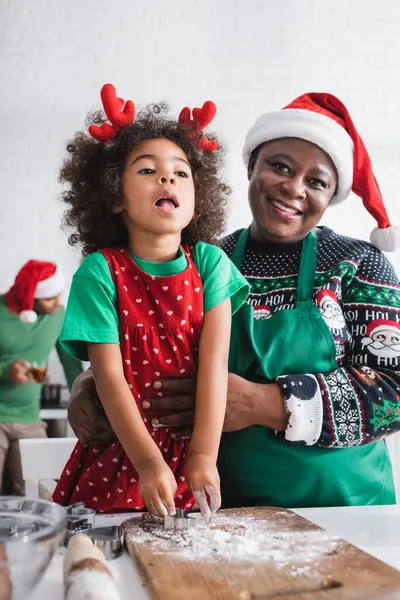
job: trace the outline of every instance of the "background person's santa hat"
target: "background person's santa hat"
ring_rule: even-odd
[[[54,263],[31,260],[24,265],[16,276],[14,284],[6,294],[6,302],[7,306],[10,311],[18,314],[21,321],[27,323],[34,323],[37,319],[37,314],[34,310],[34,303],[35,299],[43,299],[55,297],[62,292],[65,284],[65,280],[58,267]]]
[[[383,319],[378,319],[369,323],[366,330],[366,337],[371,338],[376,333],[380,331],[391,331],[396,334],[400,336],[400,325],[395,322]]]
[[[377,222],[377,226],[370,235],[370,242],[383,251],[393,251],[400,246],[400,228],[391,226],[377,181],[374,176],[369,155],[343,103],[333,95],[326,93],[308,93],[299,97],[281,110],[267,113],[258,118],[256,122],[247,134],[243,151],[243,159],[247,168],[252,152],[260,145],[268,141],[289,137],[304,139],[318,146],[328,154],[335,165],[338,175],[338,189],[329,204],[336,204],[346,199],[352,191],[361,198],[366,209]]]

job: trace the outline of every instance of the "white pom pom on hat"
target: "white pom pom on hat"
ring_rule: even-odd
[[[25,323],[34,323],[37,319],[37,314],[34,310],[34,305],[35,299],[41,299],[54,297],[61,293],[65,285],[65,280],[59,269],[55,264],[49,262],[30,260],[21,268],[16,277],[14,284],[6,294],[5,298],[7,306],[10,311],[18,314],[21,321]]]
[[[20,320],[25,323],[32,323],[36,322],[37,318],[37,314],[35,311],[31,310],[22,310],[19,315]]]
[[[259,117],[247,134],[243,151],[243,159],[247,168],[252,153],[257,147],[266,142],[286,137],[293,137],[303,139],[315,144],[328,154],[336,167],[338,175],[338,189],[330,204],[336,204],[346,199],[351,191],[361,198],[366,209],[377,222],[377,226],[370,235],[370,242],[382,250],[390,252],[400,248],[400,228],[391,226],[378,184],[374,176],[369,155],[354,125],[346,108],[339,99],[329,93],[308,93],[299,97],[281,110],[267,113]]]

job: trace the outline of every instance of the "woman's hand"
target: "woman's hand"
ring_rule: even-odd
[[[226,414],[223,432],[236,431],[255,424],[262,425],[281,431],[286,429],[288,418],[284,405],[280,387],[276,384],[258,384],[250,382],[240,376],[230,373],[228,379],[228,390]],[[68,409],[68,420],[78,439],[83,443],[96,443],[113,440],[116,438],[98,397],[92,372],[88,370],[78,377],[73,384]],[[143,400],[142,405],[143,410],[166,410],[172,412],[167,416],[159,417],[158,426],[170,427],[173,431],[172,435],[178,438],[187,438],[191,436],[194,420],[196,379],[165,379],[154,383],[154,389],[171,392],[175,395],[170,397],[165,396]]]
[[[140,494],[147,508],[150,512],[159,516],[175,515],[175,508],[174,497],[177,490],[177,484],[174,476],[170,468],[162,458],[157,459],[149,459],[137,468],[139,476],[139,488]]]
[[[190,453],[190,450],[186,468],[186,479],[199,506],[202,516],[207,518],[217,511],[221,506],[220,483],[220,479],[214,458],[208,454],[200,453]],[[208,505],[207,495],[210,500]]]
[[[282,394],[278,384],[260,384],[251,382],[233,373],[229,373],[228,381],[227,404],[223,432],[230,432],[237,431],[253,425],[263,425],[281,431],[285,430],[288,418],[284,405]],[[173,431],[173,437],[182,438],[187,438],[191,436],[194,420],[196,379],[167,379],[154,383],[154,389],[176,393],[171,397],[160,397],[144,400],[141,407],[145,410],[167,410],[173,413],[152,421],[155,425],[170,427]]]
[[[70,396],[68,407],[68,420],[77,438],[83,443],[89,444],[115,440],[116,438],[108,419],[102,406],[98,396],[92,371],[89,369],[78,376],[72,386]]]

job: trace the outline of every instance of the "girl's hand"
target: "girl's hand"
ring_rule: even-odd
[[[138,470],[140,487],[139,485],[140,494],[148,510],[157,516],[175,515],[175,508],[174,497],[177,490],[177,484],[174,475],[169,467],[162,458],[147,460]]]
[[[200,509],[201,513],[203,517],[209,517],[219,509],[221,505],[220,484],[220,480],[215,460],[210,455],[201,453],[189,453],[186,469],[186,478]]]

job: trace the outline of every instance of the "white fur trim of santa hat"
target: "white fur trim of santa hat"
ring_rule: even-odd
[[[353,182],[353,165],[354,161],[353,154],[353,142],[347,131],[332,119],[324,115],[303,109],[283,109],[267,113],[259,117],[246,136],[243,152],[243,160],[247,168],[251,153],[263,143],[277,139],[288,138],[299,138],[310,142],[318,146],[329,155],[337,171],[338,177],[338,190],[329,204],[338,204],[349,196]]]
[[[34,297],[36,299],[40,299],[51,298],[56,296],[62,292],[65,286],[65,279],[59,267],[58,267],[54,275],[47,279],[38,282],[35,292]]]

